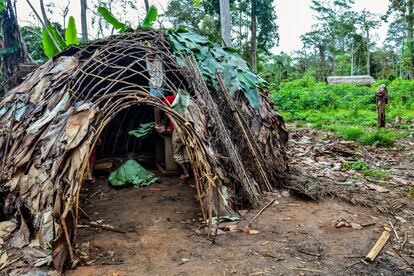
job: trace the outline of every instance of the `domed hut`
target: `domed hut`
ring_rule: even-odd
[[[132,151],[112,133],[126,133],[131,129],[124,129],[125,123],[146,122],[154,120],[154,108],[164,111],[172,119],[190,158],[199,202],[205,219],[235,212],[240,204],[258,206],[260,195],[283,183],[289,170],[286,154],[288,137],[282,117],[278,114],[266,90],[264,81],[251,72],[247,64],[231,49],[225,49],[193,33],[180,30],[171,31],[139,30],[80,46],[72,47],[47,62],[26,78],[24,82],[7,93],[0,103],[0,160],[1,164],[0,189],[1,220],[21,214],[22,224],[30,229],[32,242],[43,248],[51,247],[54,267],[60,271],[65,262],[72,263],[76,261],[74,250],[80,191],[88,169],[90,156],[100,140],[114,151]],[[163,104],[163,98],[150,93],[155,81],[161,81],[163,95],[190,94],[185,115]],[[154,60],[161,64],[162,70],[157,71],[158,79],[154,79],[154,68],[149,66]]]

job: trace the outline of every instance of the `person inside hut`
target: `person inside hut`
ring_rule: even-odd
[[[164,114],[166,119],[163,124],[159,125],[156,124],[155,128],[158,133],[163,134],[172,134],[173,157],[175,162],[179,165],[183,172],[179,179],[184,181],[190,179],[190,160],[186,149],[184,144],[181,139],[177,129],[174,125],[173,121],[168,114]],[[163,104],[170,107],[176,102],[177,96],[175,95],[169,95],[163,100]]]

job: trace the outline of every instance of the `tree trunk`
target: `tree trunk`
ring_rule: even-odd
[[[367,45],[367,65],[366,63],[367,70],[367,75],[371,75],[371,70],[370,63],[371,59],[370,54],[370,38],[369,29],[366,29]]]
[[[231,47],[231,26],[230,7],[229,0],[220,0],[220,12],[221,30],[223,45],[226,47]]]
[[[254,72],[258,71],[257,70],[257,21],[257,0],[252,0],[251,13],[251,65]]]
[[[4,79],[4,90],[7,91],[19,84],[19,77],[18,70],[19,64],[23,63],[26,59],[27,54],[24,50],[19,29],[18,24],[11,1],[7,1],[5,4],[5,10],[0,14],[1,21],[0,25],[2,30],[2,48],[5,53],[2,58],[2,67]]]
[[[408,33],[407,33],[410,46],[412,46],[413,42],[413,35],[414,29],[413,31],[414,23],[414,0],[408,0],[408,10],[407,21]]]
[[[354,53],[355,52],[351,51],[351,76],[355,75],[354,74]]]
[[[242,10],[240,4],[241,6],[241,0],[239,2],[239,23],[238,21],[239,25],[239,50],[241,54],[243,46],[242,43],[242,36],[243,38],[242,29],[243,21],[242,14]]]
[[[318,47],[319,51],[320,61],[320,65],[321,69],[320,67],[319,81],[324,81],[325,79],[325,73],[326,69],[325,60],[325,47],[323,45],[319,45]]]
[[[408,47],[411,54],[414,49],[413,32],[414,32],[413,27],[414,29],[414,0],[408,0],[407,7],[408,11],[407,20],[406,18],[407,23],[408,31],[407,37],[408,35]],[[413,64],[414,61],[414,56],[411,55],[410,59]],[[411,75],[412,73],[410,69],[409,71],[410,79],[412,78]]]
[[[144,0],[146,11],[148,13],[150,7],[149,2],[149,0]]]
[[[49,19],[48,19],[44,4],[44,1],[42,0],[40,0],[40,6],[43,19],[44,24],[47,25],[50,23]]]
[[[82,34],[82,38],[83,42],[87,42],[88,40],[88,36],[87,19],[87,0],[80,0],[81,10],[81,22]]]

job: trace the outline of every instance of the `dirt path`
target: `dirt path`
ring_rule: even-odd
[[[383,226],[388,224],[389,218],[371,210],[331,200],[326,200],[319,202],[303,201],[290,196],[284,191],[278,199],[254,224],[254,228],[260,232],[256,235],[251,235],[241,232],[227,232],[217,238],[217,244],[213,245],[206,236],[198,234],[200,225],[198,221],[200,217],[199,209],[194,197],[195,192],[193,188],[170,179],[162,178],[160,183],[140,189],[127,188],[119,190],[110,189],[104,178],[89,187],[84,197],[83,208],[85,212],[102,223],[106,223],[128,232],[124,234],[88,228],[79,230],[78,246],[88,265],[78,267],[72,271],[68,271],[66,275],[312,275],[410,275],[406,265],[394,252],[390,244],[388,245],[373,265],[353,264],[368,252],[382,232]],[[340,219],[359,224],[374,222],[376,224],[360,230],[346,227],[336,229],[335,225]],[[239,226],[246,224],[256,211],[250,211]]]

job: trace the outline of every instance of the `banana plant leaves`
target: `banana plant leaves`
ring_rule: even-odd
[[[179,28],[174,30],[168,30],[167,33],[173,46],[175,56],[180,64],[185,65],[180,60],[180,52],[193,53],[199,65],[202,74],[208,86],[212,89],[219,91],[216,75],[221,74],[227,88],[232,96],[238,91],[242,91],[250,104],[253,108],[258,109],[260,105],[260,96],[257,88],[266,83],[263,79],[252,72],[249,66],[237,53],[234,49],[222,47],[216,43],[210,43],[207,38],[201,36],[193,32],[189,32],[183,28]]]
[[[131,27],[128,24],[120,22],[109,10],[102,6],[98,8],[98,12],[105,20],[107,22],[113,26],[114,28],[115,29],[122,33],[133,31]]]
[[[105,20],[107,22],[113,26],[113,28],[122,32],[125,32],[127,28],[126,24],[123,23],[119,21],[115,17],[109,10],[104,7],[100,7],[99,6],[98,11]]]
[[[59,49],[56,47],[55,42],[61,48],[60,50],[64,49],[66,46],[65,42],[64,42],[59,33],[53,25],[49,23],[46,27],[48,30],[48,32],[45,28],[42,32],[42,42],[44,50],[45,53],[47,57],[51,58],[55,56],[55,55],[59,53]]]
[[[124,186],[128,184],[133,184],[137,188],[142,186],[146,186],[150,185],[158,180],[152,173],[148,171],[144,168],[138,163],[134,160],[128,160],[119,168],[110,174],[109,181],[112,186],[117,187]]]
[[[77,31],[76,24],[75,20],[73,16],[70,16],[69,19],[68,25],[66,30],[65,35],[66,46],[77,45],[79,45],[79,41],[77,35]]]
[[[138,138],[142,138],[150,134],[153,130],[155,126],[155,123],[153,122],[149,123],[147,123],[141,124],[139,128],[135,130],[129,131],[128,134],[131,135],[132,135]]]
[[[150,29],[152,28],[155,21],[156,21],[158,14],[157,8],[153,5],[151,5],[147,14],[143,21],[140,25],[140,27],[146,29]]]

